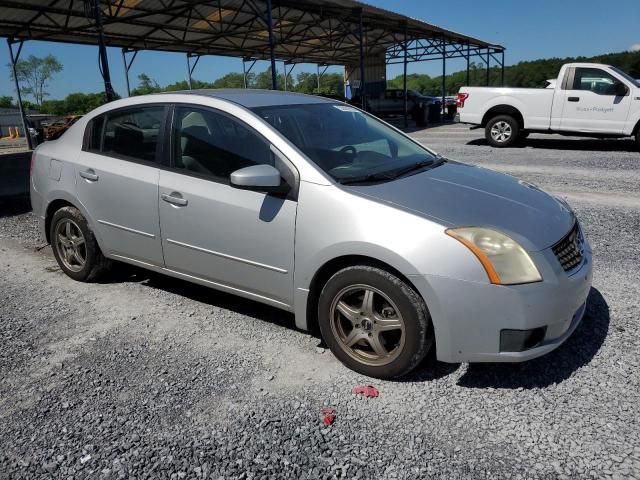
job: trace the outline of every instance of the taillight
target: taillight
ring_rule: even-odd
[[[458,108],[463,108],[466,100],[469,96],[469,94],[467,93],[458,93],[457,96],[456,103]]]

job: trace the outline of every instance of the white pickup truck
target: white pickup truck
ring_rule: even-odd
[[[509,147],[532,132],[541,133],[556,133],[575,136],[610,137],[622,137],[635,136],[636,143],[640,149],[640,82],[614,67],[600,64],[582,63],[573,63],[562,66],[554,88],[551,83],[547,88],[518,88],[462,87],[457,95],[458,121],[485,128],[485,137],[489,144],[495,147]]]

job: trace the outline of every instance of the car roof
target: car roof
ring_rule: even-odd
[[[299,104],[308,104],[335,103],[336,101],[329,98],[293,92],[287,92],[270,90],[248,89],[198,89],[193,90],[166,92],[172,94],[185,94],[202,96],[221,99],[236,103],[247,108]]]

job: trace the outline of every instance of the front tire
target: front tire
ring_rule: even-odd
[[[519,138],[520,128],[516,119],[508,115],[499,115],[491,119],[490,119],[485,128],[485,138],[490,145],[496,148],[506,148],[515,145]]]
[[[322,337],[336,357],[350,369],[369,376],[384,379],[405,375],[418,365],[428,352],[433,342],[430,315],[421,297],[408,285],[396,276],[384,270],[369,266],[352,266],[339,271],[328,280],[320,295],[318,307],[319,324]]]
[[[92,232],[89,228],[87,222],[78,209],[68,206],[57,210],[53,216],[50,227],[50,239],[55,258],[62,271],[74,280],[85,282],[99,279],[109,268],[110,262],[103,255]]]
[[[640,152],[640,127],[636,133],[635,138],[636,147]]]

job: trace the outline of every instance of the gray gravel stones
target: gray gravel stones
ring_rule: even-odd
[[[71,281],[58,270],[49,249],[35,250],[41,244],[34,216],[17,207],[0,206],[0,478],[165,478],[278,478],[312,479],[349,478],[454,478],[458,479],[531,478],[640,478],[640,392],[638,319],[640,282],[640,193],[630,185],[640,185],[640,155],[621,143],[533,137],[524,148],[497,151],[476,140],[480,134],[456,125],[418,131],[415,136],[447,156],[510,172],[551,191],[569,194],[595,252],[595,278],[585,321],[561,348],[542,358],[520,365],[450,365],[436,362],[432,355],[411,376],[395,382],[374,382],[381,395],[373,400],[350,394],[353,386],[373,381],[344,369],[314,336],[295,330],[291,315],[215,291],[127,268],[104,284],[82,284]],[[327,405],[337,410],[336,423],[325,429],[319,411]]]

